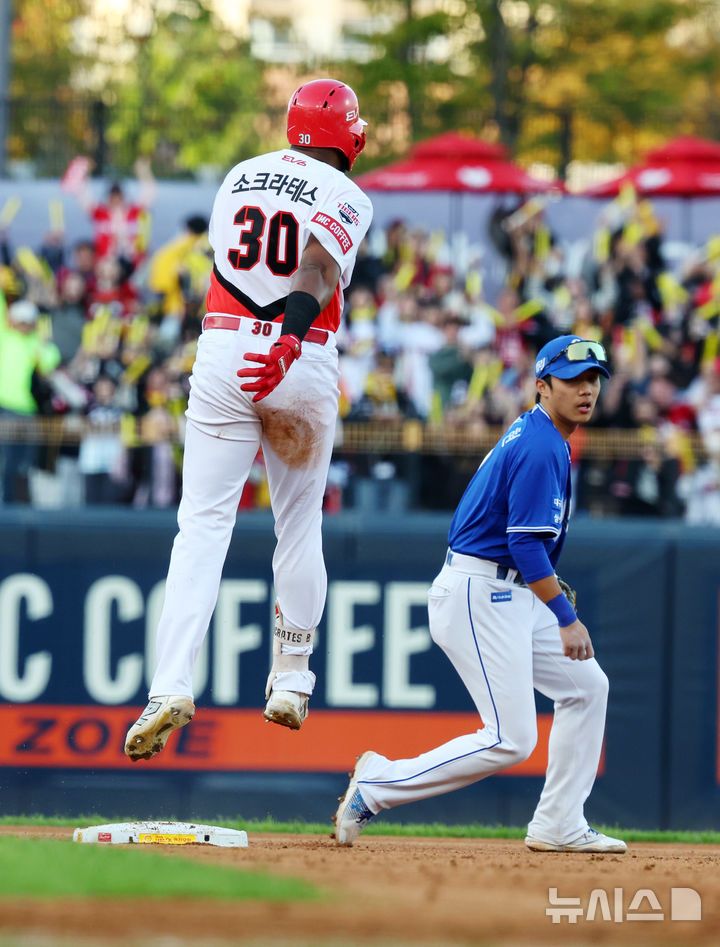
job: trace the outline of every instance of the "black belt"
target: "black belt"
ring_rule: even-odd
[[[507,567],[498,564],[497,569],[497,579],[503,581],[507,579],[508,574],[511,570]],[[512,581],[513,584],[523,585],[525,584],[522,576],[518,571]]]
[[[521,586],[526,584],[521,574],[516,569],[495,563],[491,560],[484,559],[468,554],[458,553],[448,549],[446,557],[446,563],[472,575],[476,574],[490,578],[495,578],[501,581],[508,581]],[[507,578],[512,571],[515,576],[511,579]]]

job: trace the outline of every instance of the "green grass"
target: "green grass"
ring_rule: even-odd
[[[411,824],[384,821],[381,817],[363,830],[363,835],[379,835],[393,837],[426,837],[524,839],[526,827],[511,827],[499,825],[483,825],[476,823],[465,825],[448,825],[440,823],[424,824]],[[713,830],[681,831],[642,830],[615,826],[595,826],[598,830],[631,842],[681,843],[688,844],[720,844],[720,831]],[[317,834],[329,836],[332,831],[331,823],[313,823],[301,821],[280,822],[272,819],[254,820],[217,818],[203,822],[225,827],[246,830],[248,834],[261,833]],[[73,819],[35,815],[0,816],[0,824],[13,825],[36,825],[66,827],[78,827],[124,821],[120,817],[104,818],[96,815],[82,816]]]
[[[186,858],[161,855],[128,847],[74,844],[68,841],[29,839],[6,836],[0,838],[0,876],[3,880],[1,897],[118,897],[167,898],[180,897],[283,902],[315,899],[320,896],[316,887],[298,879],[284,878],[210,864],[202,864]]]

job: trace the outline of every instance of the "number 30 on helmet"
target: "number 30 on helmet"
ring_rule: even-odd
[[[351,170],[355,160],[365,146],[365,127],[367,123],[359,117],[359,106],[356,94],[350,87],[339,81],[331,79],[318,79],[300,86],[290,98],[288,106],[287,135],[290,144],[299,146],[338,149],[345,157],[348,164],[347,170]]]

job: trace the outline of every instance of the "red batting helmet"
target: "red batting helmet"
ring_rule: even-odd
[[[339,81],[331,79],[318,79],[300,86],[291,97],[288,105],[287,136],[290,144],[308,147],[331,148],[339,150],[347,158],[348,170],[352,169],[355,160],[365,146],[365,127],[367,123],[360,118],[357,96],[350,87]]]

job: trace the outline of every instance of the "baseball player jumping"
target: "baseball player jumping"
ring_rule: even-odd
[[[567,334],[549,342],[539,351],[536,366],[537,403],[515,420],[483,461],[469,485],[452,519],[446,561],[429,592],[429,622],[432,639],[446,652],[473,699],[485,726],[411,759],[390,760],[372,750],[361,754],[335,816],[335,837],[340,845],[351,845],[368,822],[383,809],[458,789],[527,759],[537,740],[534,688],[555,702],[545,785],[527,833],[526,846],[535,851],[626,852],[626,843],[590,829],[582,811],[597,774],[604,730],[608,681],[595,659],[589,634],[563,591],[554,570],[566,535],[571,484],[568,439],[578,425],[590,421],[600,389],[600,375],[609,376],[604,348],[598,343]]]
[[[354,91],[337,80],[319,79],[302,85],[290,98],[287,119],[288,148],[240,162],[228,173],[215,198],[209,230],[215,263],[191,382],[183,472],[183,492],[157,636],[157,668],[150,687],[148,705],[126,736],[125,753],[133,760],[148,759],[163,748],[170,733],[193,718],[192,671],[214,609],[240,497],[257,451],[262,446],[268,478],[277,542],[272,564],[277,601],[272,664],[266,687],[265,719],[298,730],[307,714],[316,675],[308,667],[315,631],[324,607],[327,583],[321,540],[322,505],[335,428],[338,396],[338,361],[335,338],[358,247],[372,222],[372,203],[346,175],[365,145],[365,127]]]

